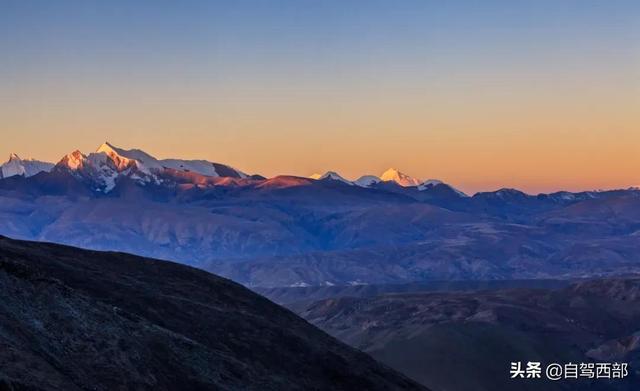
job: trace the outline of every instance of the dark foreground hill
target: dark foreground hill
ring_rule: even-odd
[[[233,282],[190,267],[118,253],[103,253],[50,244],[15,241],[0,236],[0,390],[123,390],[130,389],[179,390],[421,390],[421,386],[376,362],[368,356],[343,344],[281,307]]]
[[[374,297],[344,297],[325,299],[311,304],[300,302],[291,304],[303,317],[335,336],[435,390],[459,391],[468,390],[610,390],[623,391],[640,390],[640,276],[581,281],[559,289],[515,289],[467,292],[417,292],[381,295]],[[510,362],[548,363],[629,363],[629,376],[622,380],[590,379],[570,379],[551,382],[543,379],[509,379]]]

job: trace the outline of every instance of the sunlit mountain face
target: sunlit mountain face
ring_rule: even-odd
[[[224,164],[202,160],[158,159],[140,149],[127,150],[105,143],[90,153],[74,151],[61,158],[55,165],[11,158],[2,171],[15,173],[0,180],[0,233],[11,237],[63,243],[91,249],[124,251],[164,259],[171,259],[216,272],[247,285],[267,287],[296,286],[350,285],[450,279],[467,280],[493,280],[517,278],[572,278],[614,274],[638,270],[635,257],[640,249],[640,191],[634,189],[529,195],[514,188],[467,195],[441,180],[418,180],[392,168],[380,176],[368,175],[353,181],[333,172],[309,178],[291,176],[261,177]]]

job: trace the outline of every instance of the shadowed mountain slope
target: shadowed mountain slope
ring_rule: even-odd
[[[640,385],[640,276],[624,278],[612,278],[577,282],[561,289],[513,289],[489,291],[385,294],[373,297],[348,297],[332,298],[310,303],[292,303],[300,315],[335,336],[435,390],[618,390],[638,390]],[[510,362],[566,363],[624,362],[629,364],[629,376],[624,379],[568,379],[554,382],[543,379],[509,379]]]
[[[203,390],[421,390],[421,386],[376,362],[366,355],[343,344],[281,307],[233,282],[187,266],[119,253],[103,253],[50,244],[16,241],[0,237],[0,343],[0,389],[17,390],[89,390],[138,389],[171,390],[180,389]]]

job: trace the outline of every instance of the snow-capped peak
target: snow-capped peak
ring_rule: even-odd
[[[77,150],[64,156],[56,166],[59,169],[68,171],[78,178],[82,178],[90,183],[95,190],[108,193],[115,187],[117,179],[122,176],[133,178],[142,182],[142,183],[157,182],[157,179],[140,161],[123,156],[118,152],[122,151],[106,143],[99,148],[97,152],[86,155]]]
[[[84,165],[85,161],[87,160],[87,156],[78,150],[76,150],[68,154],[63,157],[57,165],[68,168],[72,170],[76,170],[81,169]]]
[[[417,187],[419,191],[423,191],[431,189],[439,185],[443,185],[449,188],[462,197],[468,197],[468,195],[461,191],[447,184],[440,180],[436,179],[430,179],[425,181]]]
[[[135,160],[143,164],[145,168],[152,169],[162,169],[162,164],[156,158],[145,152],[139,149],[125,150],[114,146],[107,141],[100,146],[96,151],[98,153],[105,153],[109,156],[113,157],[117,156],[131,160]]]
[[[104,142],[104,143],[97,148],[96,152],[98,153],[103,152],[108,154],[109,153],[113,153],[118,154],[117,148],[112,145],[107,141]]]
[[[69,171],[75,176],[88,181],[95,190],[107,193],[111,191],[121,177],[127,177],[143,185],[150,183],[160,184],[164,180],[163,175],[169,170],[191,172],[206,176],[244,178],[248,176],[240,171],[228,166],[201,160],[191,160],[169,159],[159,160],[147,153],[138,149],[126,150],[105,142],[97,148],[96,152],[85,155],[79,151],[75,151],[63,157],[56,167],[60,169]]]
[[[435,179],[430,179],[425,181],[418,186],[419,190],[423,190],[427,188],[435,186],[443,183],[442,181]]]
[[[363,175],[355,181],[353,183],[361,187],[369,187],[381,182],[380,178],[374,175]]]
[[[322,180],[327,179],[339,181],[343,182],[350,185],[354,184],[337,173],[338,172],[332,171],[328,171],[323,175],[315,174],[310,177],[311,179]]]
[[[98,152],[113,153],[126,158],[135,160],[143,164],[145,168],[152,170],[161,170],[167,168],[174,169],[179,171],[192,172],[202,175],[216,177],[229,176],[241,178],[246,178],[247,174],[237,169],[224,165],[215,163],[205,160],[166,159],[160,160],[145,152],[139,149],[125,150],[114,146],[107,141],[98,148]]]
[[[6,178],[17,175],[27,177],[35,175],[41,172],[48,172],[53,168],[53,164],[32,159],[21,159],[16,153],[11,153],[8,160],[0,166],[0,178]]]
[[[21,160],[17,154],[12,153],[9,157],[8,161],[3,164],[1,168],[0,177],[5,178],[17,175],[25,175],[25,170]]]
[[[140,168],[141,164],[134,159],[130,159],[119,154],[114,150],[107,148],[103,145],[97,152],[86,155],[78,150],[64,156],[58,164],[60,166],[75,171],[81,170],[88,165],[94,168],[100,168],[100,167],[108,164],[111,168],[118,172],[126,170],[132,167],[136,167]]]
[[[409,176],[405,174],[394,168],[390,168],[381,175],[380,179],[385,182],[392,181],[404,187],[417,186],[421,184],[420,180]]]

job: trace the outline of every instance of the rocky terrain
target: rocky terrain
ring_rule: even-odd
[[[50,244],[15,241],[0,236],[0,390],[178,390],[423,390],[421,386],[319,330],[287,310],[235,283],[200,270],[178,264],[117,253],[103,253]]]
[[[301,316],[335,336],[435,390],[637,390],[640,385],[640,276],[577,282],[566,287],[553,289],[500,289],[478,291],[387,293],[371,297],[342,297],[325,299],[311,303],[298,302],[290,304]],[[624,380],[574,379],[557,381],[510,379],[509,373],[510,363],[516,361],[536,361],[544,363],[628,362],[630,375]]]

